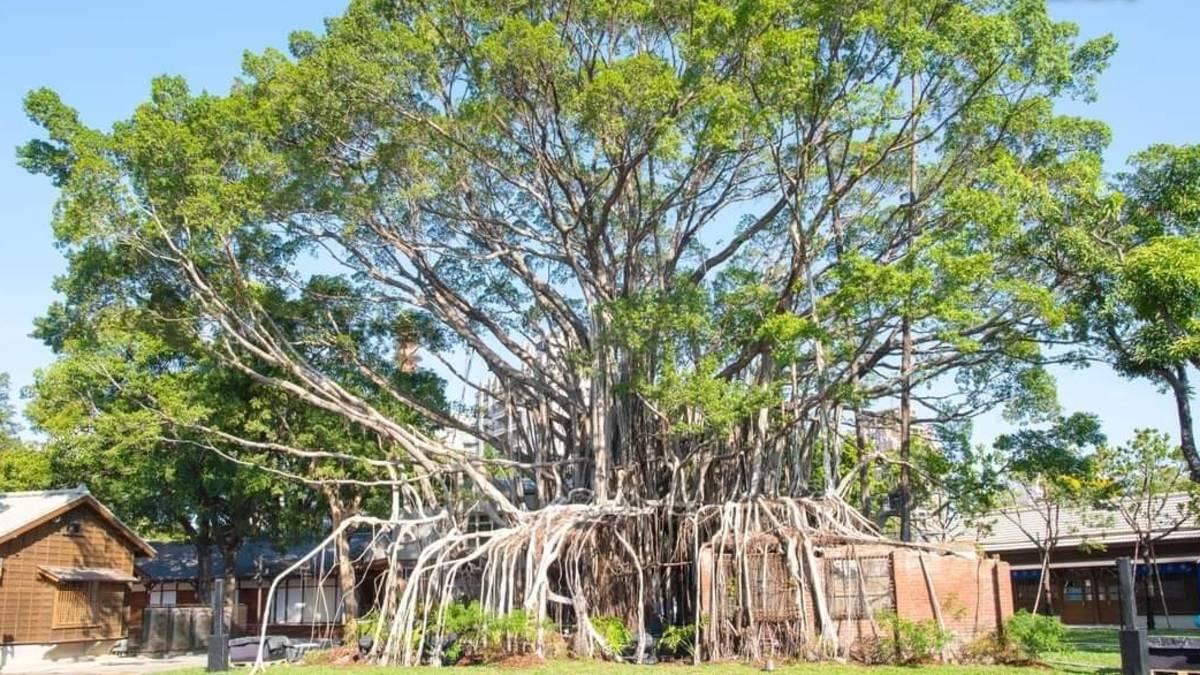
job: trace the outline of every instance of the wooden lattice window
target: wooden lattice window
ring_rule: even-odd
[[[53,610],[52,627],[57,628],[65,628],[96,625],[99,612],[98,604],[100,595],[98,585],[93,582],[65,582],[57,586]]]
[[[882,610],[894,610],[893,582],[890,557],[842,558],[828,559],[826,565],[827,594],[831,617],[835,619],[864,619],[874,617]]]
[[[759,622],[783,622],[798,619],[801,613],[798,595],[799,583],[790,572],[785,554],[772,547],[756,547],[739,558],[727,553],[721,557],[720,577],[724,586],[723,611],[729,616],[740,616],[747,608],[753,612],[755,620]]]

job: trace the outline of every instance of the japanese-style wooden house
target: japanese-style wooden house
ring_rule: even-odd
[[[134,557],[154,557],[154,549],[81,486],[75,489],[0,493],[0,670],[18,668],[26,662],[74,658],[108,651],[119,640],[127,636],[128,586],[137,580],[133,575]]]

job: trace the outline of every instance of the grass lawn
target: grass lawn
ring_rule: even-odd
[[[1009,666],[945,665],[912,667],[847,665],[828,663],[812,663],[777,666],[776,672],[782,675],[913,675],[917,670],[944,675],[1000,675],[1027,672],[1093,674],[1119,672],[1120,660],[1116,629],[1095,628],[1091,629],[1072,629],[1068,633],[1069,650],[1046,655],[1044,667],[1026,668]],[[689,665],[665,664],[653,667],[582,661],[555,661],[528,668],[477,666],[460,668],[462,675],[511,675],[515,673],[585,675],[635,675],[653,672],[669,675],[750,675],[764,672],[760,666],[737,664],[714,664],[695,667]],[[268,669],[267,673],[283,675],[430,675],[434,672],[456,675],[453,669],[357,667],[322,667],[277,665]],[[1154,631],[1155,635],[1200,634],[1197,630],[1164,630]],[[170,675],[200,675],[204,669],[172,670]]]
[[[648,675],[659,673],[666,675],[756,675],[763,673],[762,667],[742,664],[714,664],[695,667],[689,665],[661,664],[657,666],[643,666],[581,661],[553,661],[538,666],[525,668],[477,666],[469,666],[459,669],[463,675],[513,675],[517,673],[528,673],[540,675]],[[792,666],[777,665],[775,672],[781,675],[813,675],[822,674],[839,675],[913,675],[916,671],[939,673],[943,675],[1001,675],[1024,672],[1028,669],[1000,666],[924,666],[918,667],[880,666],[871,667],[822,663],[812,663]],[[458,671],[428,668],[398,668],[277,666],[266,669],[272,675],[402,675],[430,675],[437,672],[453,675]],[[169,675],[201,675],[203,668],[177,671],[170,671]]]

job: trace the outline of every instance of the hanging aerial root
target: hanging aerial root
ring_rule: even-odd
[[[698,659],[824,658],[847,655],[827,600],[828,585],[821,550],[830,546],[877,545],[923,549],[936,547],[888,541],[854,509],[837,498],[759,498],[675,510],[662,504],[634,505],[557,504],[513,516],[500,528],[468,532],[445,513],[425,519],[389,521],[365,518],[348,519],[342,528],[368,524],[386,532],[387,566],[371,656],[381,664],[415,665],[441,662],[450,643],[457,641],[456,653],[487,650],[544,654],[551,635],[570,629],[576,655],[640,660],[653,646],[648,635],[652,626],[692,627],[691,644]],[[505,627],[500,645],[483,643],[496,638],[487,631],[457,636],[446,625],[453,604],[478,602],[478,612]],[[436,530],[423,536],[420,552],[409,573],[399,555],[403,541],[421,528]],[[625,627],[626,644],[610,644],[614,621]],[[501,619],[515,616],[526,622],[524,629]],[[278,578],[268,594],[267,607],[272,603]]]

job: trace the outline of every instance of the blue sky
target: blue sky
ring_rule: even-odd
[[[92,125],[107,126],[146,98],[151,77],[163,73],[184,75],[195,89],[224,90],[239,71],[243,50],[285,45],[289,30],[320,28],[323,17],[340,13],[344,0],[162,2],[157,0],[107,0],[103,2],[0,2],[0,161],[0,372],[9,372],[17,389],[31,382],[34,370],[49,363],[53,355],[29,336],[33,321],[53,301],[52,278],[63,269],[63,260],[53,246],[48,225],[55,195],[45,178],[28,175],[15,164],[13,149],[38,133],[22,114],[21,101],[28,89],[51,86]],[[1200,25],[1200,0],[1050,0],[1053,15],[1079,24],[1084,37],[1115,33],[1121,48],[1100,83],[1100,99],[1091,105],[1068,103],[1063,109],[1104,120],[1113,128],[1113,141],[1106,159],[1111,170],[1118,170],[1127,155],[1150,144],[1200,142],[1200,51],[1193,31]],[[1145,382],[1128,382],[1101,368],[1060,372],[1060,397],[1067,411],[1086,410],[1101,414],[1111,439],[1122,442],[1139,426],[1175,430],[1172,400]],[[1006,427],[994,413],[976,421],[976,440],[987,441]]]

